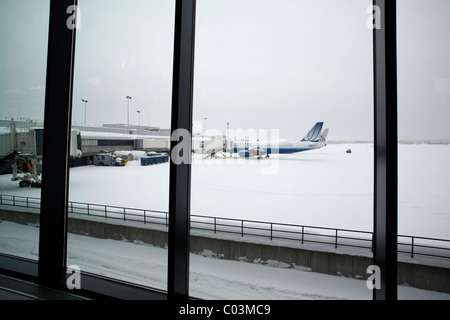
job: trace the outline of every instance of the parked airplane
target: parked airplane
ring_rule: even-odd
[[[243,145],[235,144],[233,147],[233,152],[239,154],[239,157],[246,158],[267,156],[268,158],[270,154],[289,154],[318,149],[326,146],[326,141],[329,129],[327,128],[322,131],[323,126],[323,122],[317,122],[314,126],[305,136],[302,140],[289,143],[285,142],[276,144],[269,143],[265,144],[260,144],[256,146]]]

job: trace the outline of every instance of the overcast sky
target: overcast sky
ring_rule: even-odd
[[[323,121],[330,130],[329,139],[373,139],[373,101],[372,32],[367,27],[369,0],[197,0],[197,18],[194,101],[194,119],[199,124],[194,129],[200,132],[204,123],[208,129],[215,128],[225,133],[227,121],[232,129],[279,129],[281,137],[300,138],[318,121]],[[131,124],[137,124],[140,110],[140,124],[168,128],[170,124],[173,46],[174,1],[162,0],[78,0],[81,11],[81,28],[77,34],[73,111],[73,122],[83,123],[85,114],[82,99],[88,99],[86,116],[88,124],[127,123],[127,95],[131,96],[129,117]],[[429,139],[450,138],[450,63],[449,24],[450,0],[398,0],[399,138],[404,139]],[[48,21],[48,0],[0,0],[0,39],[2,46],[0,53],[0,118],[21,117],[39,119],[43,118]]]

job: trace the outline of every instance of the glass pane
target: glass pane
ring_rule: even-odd
[[[450,133],[448,122],[450,115],[450,63],[448,59],[450,52],[448,37],[450,30],[447,16],[450,11],[450,3],[444,0],[422,1],[412,1],[400,0],[397,8],[398,26],[398,128],[399,141],[398,148],[399,186],[398,219],[399,245],[398,266],[401,285],[429,290],[429,295],[434,299],[450,299],[450,288],[447,274],[450,266],[450,145]],[[416,299],[418,295],[409,295],[402,286],[398,295],[400,299]],[[412,265],[415,271],[411,272]]]
[[[44,115],[47,51],[49,19],[49,1],[4,0],[0,2],[0,41],[2,45],[0,52],[0,207],[0,253],[23,257],[38,261],[39,218],[41,189],[40,188],[42,165],[43,121]]]
[[[125,1],[79,0],[80,26],[77,36],[72,126],[79,134],[72,142],[72,148],[76,142],[80,155],[71,158],[70,181],[68,265],[76,265],[83,271],[160,289],[166,289],[167,269],[167,225],[169,166],[167,156],[169,145],[174,29],[174,1],[153,1],[143,0]]]
[[[191,222],[191,256],[190,293],[194,297],[216,299],[372,299],[372,292],[366,287],[367,267],[372,264],[371,238],[373,215],[373,67],[372,30],[367,27],[369,1],[247,1],[198,1],[195,69],[194,119]]]

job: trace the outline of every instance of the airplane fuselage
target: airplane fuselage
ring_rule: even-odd
[[[321,144],[317,143],[318,144],[306,144],[302,146],[301,145],[297,146],[281,146],[283,145],[277,146],[260,146],[261,151],[262,149],[267,154],[289,154],[296,153],[313,150],[321,148],[325,146],[325,145],[326,144],[322,143]],[[233,150],[234,153],[238,153],[245,150],[252,149],[252,147],[246,146],[235,146],[234,145]],[[254,150],[255,146],[253,146]]]
[[[328,132],[328,128],[323,131],[322,132],[323,122],[317,122],[302,140],[296,141],[283,140],[273,141],[266,141],[264,142],[259,140],[255,142],[243,141],[243,140],[233,143],[232,148],[233,153],[238,153],[240,157],[258,157],[265,155],[267,156],[271,154],[289,154],[318,149],[326,146],[326,140]]]

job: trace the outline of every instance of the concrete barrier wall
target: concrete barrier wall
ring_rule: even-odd
[[[368,266],[373,264],[371,258],[365,257],[310,250],[247,242],[220,239],[197,236],[191,236],[191,252],[196,253],[200,253],[204,250],[208,250],[219,255],[224,259],[246,261],[250,262],[259,261],[266,262],[271,260],[280,262],[295,267],[302,267],[306,270],[321,273],[333,275],[339,275],[354,278],[366,278],[369,276],[366,272]]]
[[[365,279],[369,276],[366,272],[368,266],[373,264],[372,258],[368,257],[332,252],[327,252],[240,241],[207,236],[191,235],[190,246],[192,253],[201,254],[207,251],[222,259],[258,262],[277,261],[295,267],[299,267],[308,271],[361,279]],[[148,225],[137,226],[129,223],[115,222],[108,220],[85,219],[70,217],[67,230],[71,233],[106,239],[137,241],[163,248],[167,247],[168,235],[166,230],[152,230]],[[424,265],[412,263],[398,262],[398,283],[422,289],[450,293],[450,269],[441,267]],[[17,212],[0,209],[0,219],[19,223],[39,225],[39,214],[35,213]]]
[[[90,236],[95,238],[134,241],[141,241],[144,243],[154,245],[154,246],[163,248],[167,247],[168,239],[168,233],[164,231],[153,230],[149,228],[142,227],[138,227],[131,225],[116,223],[117,224],[108,223],[108,221],[95,221],[76,218],[69,218],[68,229],[69,234],[70,233]]]
[[[40,219],[39,214],[31,212],[9,211],[11,210],[0,209],[0,220],[2,220],[14,222],[21,224],[30,225],[40,225]]]

